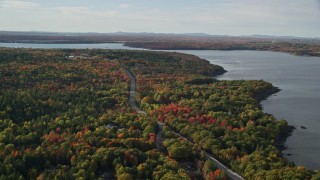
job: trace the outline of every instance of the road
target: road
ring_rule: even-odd
[[[233,171],[229,168],[213,157],[210,153],[206,152],[205,151],[206,158],[212,161],[213,161],[213,162],[219,169],[224,170],[228,177],[233,180],[244,180],[244,178],[240,176],[240,175]],[[191,140],[182,135],[181,134],[174,131],[171,131],[172,133],[176,135],[193,144],[194,144]]]
[[[137,113],[146,115],[146,112],[142,111],[138,106],[135,100],[136,88],[136,80],[133,74],[129,70],[125,69],[126,74],[127,74],[130,79],[130,88],[129,99],[129,103],[131,106]],[[240,176],[240,175],[233,171],[229,168],[216,159],[209,153],[206,152],[205,154],[207,159],[211,160],[219,169],[224,170],[224,171],[229,178],[233,180],[244,180],[244,178]],[[160,130],[157,135],[157,141],[156,143],[157,149],[161,149],[162,147],[162,132],[164,124],[160,122],[158,122],[158,124],[160,128]],[[170,131],[174,134],[193,144],[194,144],[191,140],[177,132],[173,131]]]
[[[136,92],[136,82],[135,78],[131,72],[129,70],[125,69],[124,69],[127,75],[129,76],[130,80],[130,84],[129,99],[129,103],[131,106],[137,113],[142,114],[147,114],[139,108],[135,100]]]

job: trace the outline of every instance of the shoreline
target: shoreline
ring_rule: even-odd
[[[196,50],[203,51],[207,50],[226,51],[259,51],[276,52],[288,54],[294,56],[299,56],[316,57],[320,57],[320,53],[315,53],[311,54],[309,53],[293,52],[277,50],[267,49],[249,48],[200,48],[202,47],[196,48],[191,48],[193,47],[187,48],[155,48],[151,47],[137,46],[128,44],[126,44],[131,42],[129,42],[125,42],[123,45],[123,46],[131,48],[142,48],[150,50],[161,51],[168,51],[191,50]]]
[[[98,44],[117,43],[121,43],[124,47],[142,49],[150,50],[155,51],[169,51],[190,50],[207,50],[228,51],[246,51],[244,50],[253,51],[259,51],[276,52],[288,54],[294,56],[299,56],[316,57],[320,57],[320,52],[312,52],[314,53],[308,52],[297,52],[299,51],[294,52],[281,50],[267,49],[260,48],[262,49],[252,47],[252,48],[248,47],[248,48],[244,47],[240,48],[232,48],[234,47],[227,48],[229,47],[223,48],[208,48],[198,47],[173,48],[167,47],[169,48],[163,47],[158,48],[154,47],[147,47],[136,45],[129,44],[132,42],[124,41],[63,41],[53,40],[51,41],[25,41],[27,42],[20,41],[12,42],[4,41],[0,41],[0,43],[15,44]]]
[[[282,152],[288,148],[285,144],[289,136],[290,137],[292,135],[293,131],[297,129],[297,128],[293,126],[288,124],[284,132],[280,132],[276,138],[275,137],[273,145],[280,151],[281,155],[283,158],[288,160],[293,163],[295,163],[284,156],[286,155]],[[278,93],[283,89],[281,89],[278,87],[273,86],[271,83],[272,87],[264,90],[259,93],[255,94],[253,98],[256,100],[257,100],[258,106],[263,112],[264,113],[269,116],[273,116],[274,117],[277,122],[279,120],[277,119],[276,119],[274,115],[263,111],[262,101],[266,100],[273,95]],[[216,77],[224,74],[229,71],[224,70],[226,71],[218,75],[213,77],[213,78],[217,78]],[[286,119],[285,121],[288,123],[288,122]],[[287,156],[291,156],[291,153],[290,155]],[[224,69],[222,66],[221,67]]]
[[[284,132],[280,132],[274,141],[274,145],[281,153],[283,158],[285,158],[283,152],[285,150],[288,148],[285,144],[287,140],[287,138],[291,136],[296,127],[293,126],[288,124]],[[268,99],[271,96],[281,91],[281,89],[272,85],[272,87],[271,89],[267,89],[256,95],[253,97],[258,101],[259,105],[259,108],[266,114],[274,117],[274,115],[269,113],[264,112],[263,109],[261,102]],[[288,122],[286,119],[285,121],[288,123]],[[278,121],[278,119],[275,120]]]
[[[297,127],[291,126],[293,125],[288,124],[286,128],[283,132],[280,132],[276,138],[274,140],[274,145],[281,153],[283,158],[288,159],[283,155],[286,155],[282,152],[288,148],[285,144],[289,136],[290,137],[296,128]],[[266,100],[273,95],[279,93],[282,89],[279,88],[272,85],[273,86],[269,89],[264,90],[261,92],[255,95],[254,94],[254,99],[256,99],[258,103],[259,108],[266,114],[269,116],[273,116],[277,122],[279,120],[275,118],[274,115],[263,111],[262,101]],[[288,122],[286,119],[285,121],[288,123]],[[294,163],[293,161],[289,160],[290,161]]]

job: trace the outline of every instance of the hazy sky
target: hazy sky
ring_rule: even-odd
[[[320,37],[320,0],[203,0],[98,0],[0,0],[0,30],[32,31],[85,32],[114,32],[118,31],[133,32],[188,33],[200,32],[221,35],[251,35],[255,34],[272,35],[281,35],[311,37]]]

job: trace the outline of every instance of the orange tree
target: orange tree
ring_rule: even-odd
[[[159,179],[173,175],[181,179],[190,179],[186,173],[175,160],[156,150],[154,135],[157,130],[157,122],[147,117],[141,116],[132,111],[127,102],[129,83],[128,78],[117,61],[106,61],[98,56],[94,56],[90,50],[83,50],[79,51],[71,50],[3,49],[0,52],[0,179],[75,179],[79,178],[92,179],[105,178],[134,179]],[[65,57],[71,54],[78,54],[77,58],[71,59]],[[120,54],[115,59],[125,56]],[[108,50],[109,54],[116,53]]]

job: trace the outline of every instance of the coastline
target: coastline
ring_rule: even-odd
[[[9,43],[20,44],[95,44],[116,43],[122,43],[124,47],[133,48],[142,48],[148,50],[162,51],[179,50],[208,50],[229,51],[245,50],[254,51],[260,51],[277,52],[284,53],[295,56],[317,57],[320,57],[320,52],[314,52],[296,49],[295,51],[289,51],[285,49],[283,50],[270,47],[270,48],[248,47],[216,47],[212,48],[208,47],[177,47],[165,47],[157,46],[151,47],[147,45],[139,44],[140,43],[136,44],[138,42],[122,41],[112,41],[114,40],[107,41],[103,41],[81,40],[55,40],[39,41],[35,40],[15,41],[8,41],[0,40],[0,43],[6,43],[11,44]],[[144,42],[139,42],[142,43]]]
[[[282,150],[286,149],[285,145],[286,139],[290,136],[292,132],[295,128],[293,126],[289,126],[288,124],[287,133],[282,134],[280,135],[275,139],[275,143],[278,147],[278,148],[282,153]],[[261,101],[265,100],[272,95],[281,91],[281,89],[274,87],[273,88],[266,91],[255,97],[261,106]],[[221,72],[218,74],[215,75],[222,75],[227,72],[225,71],[226,72]],[[229,51],[231,50],[227,50],[225,51]],[[263,112],[267,114],[269,113]],[[283,157],[285,158],[284,155]]]
[[[274,141],[274,146],[282,153],[282,157],[285,158],[283,153],[282,152],[288,148],[285,144],[287,140],[287,138],[291,136],[296,127],[293,126],[288,124],[286,128],[283,132],[280,132]],[[271,96],[281,91],[281,89],[272,85],[272,87],[271,89],[267,89],[255,95],[254,98],[258,101],[259,105],[259,106],[263,111],[263,108],[261,102],[268,99]],[[270,116],[274,116],[274,115],[264,112],[266,114]],[[286,122],[288,121],[286,120],[285,120]],[[277,119],[276,120],[277,122]]]
[[[287,138],[291,136],[296,127],[293,126],[288,124],[286,128],[283,132],[280,132],[276,138],[275,137],[273,145],[280,151],[283,158],[287,159],[282,152],[288,148],[285,144],[287,140]],[[278,93],[282,90],[278,87],[276,87],[271,84],[271,87],[264,90],[254,95],[253,97],[257,100],[258,106],[263,112],[264,113],[270,116],[275,116],[272,114],[270,114],[263,111],[262,101],[266,100],[271,96]],[[213,78],[217,78],[215,77],[222,75],[227,72],[222,66],[219,67],[221,67],[226,71],[221,73],[213,77]],[[291,154],[286,155],[289,156],[291,156]],[[277,121],[278,121],[278,119],[274,119]],[[288,123],[286,119],[285,121]]]
[[[296,52],[282,50],[280,49],[276,50],[276,49],[255,48],[254,47],[252,48],[243,47],[239,48],[228,47],[222,48],[213,48],[195,47],[183,47],[179,48],[167,47],[149,47],[142,45],[130,44],[130,42],[125,42],[123,45],[123,46],[133,48],[142,48],[150,50],[161,50],[165,51],[174,50],[208,50],[227,51],[239,51],[243,50],[254,51],[260,51],[277,52],[284,53],[295,56],[299,56],[316,57],[320,57],[320,53],[318,52],[319,53],[312,52],[314,53],[308,52],[304,52],[294,51]]]

